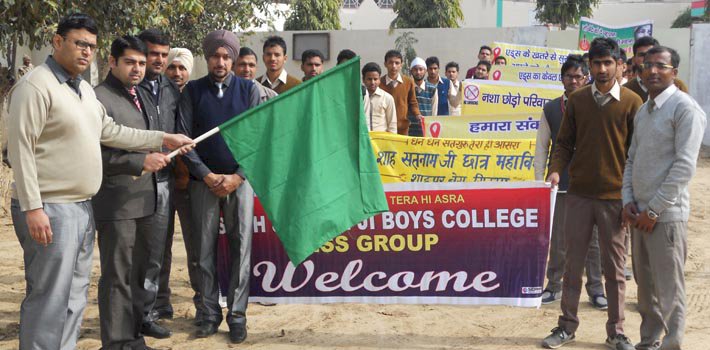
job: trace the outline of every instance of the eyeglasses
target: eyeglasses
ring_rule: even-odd
[[[97,45],[81,40],[74,40],[73,42],[76,47],[81,50],[88,50],[91,52],[95,52],[97,48]],[[66,40],[66,37],[63,38]]]
[[[570,80],[575,80],[580,81],[584,79],[586,77],[583,75],[574,75],[564,74],[563,77],[563,79]]]
[[[658,62],[651,62],[647,63],[643,63],[639,65],[642,70],[649,70],[653,68],[654,67],[659,70],[672,69],[676,68],[674,66]]]

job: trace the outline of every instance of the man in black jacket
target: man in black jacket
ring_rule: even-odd
[[[145,335],[161,338],[168,336],[155,322],[161,318],[172,318],[173,310],[169,300],[170,292],[168,285],[171,258],[172,236],[169,229],[171,214],[171,206],[173,191],[174,179],[172,164],[156,174],[157,187],[159,192],[156,208],[156,215],[160,217],[155,223],[149,244],[149,251],[146,257],[143,279],[144,295],[143,324],[142,328]],[[169,37],[157,29],[149,29],[139,33],[138,37],[145,44],[147,51],[147,61],[145,78],[138,86],[142,96],[146,96],[144,103],[148,115],[154,115],[157,120],[153,121],[165,132],[174,132],[178,102],[180,95],[178,87],[163,75],[168,64],[167,59],[170,47]]]
[[[162,153],[147,153],[130,152],[102,146],[103,170],[102,186],[92,202],[96,222],[101,263],[101,275],[98,294],[102,349],[146,349],[141,329],[143,316],[144,301],[142,288],[143,284],[144,258],[149,250],[149,245],[154,234],[153,225],[162,221],[155,205],[160,202],[161,190],[156,185],[157,174],[142,174],[146,172],[155,172],[165,167],[171,161]],[[132,128],[150,130],[162,130],[156,115],[145,107],[146,96],[141,95],[136,87],[143,79],[146,62],[146,47],[137,37],[126,36],[113,41],[109,61],[111,70],[105,81],[95,89],[97,97],[117,123]],[[161,332],[169,336],[170,332],[160,327]]]

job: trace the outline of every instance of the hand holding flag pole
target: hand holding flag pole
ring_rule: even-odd
[[[168,159],[172,160],[176,156],[187,152],[182,151],[186,148],[194,148],[196,144],[217,133],[220,131],[219,127],[216,127],[194,139],[192,144],[182,146],[177,148],[171,152],[167,155]],[[141,176],[145,175],[150,171],[143,170]],[[138,176],[133,176],[134,179],[138,178]]]

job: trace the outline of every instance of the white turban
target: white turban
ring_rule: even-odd
[[[168,55],[167,64],[169,65],[173,63],[173,61],[177,61],[184,65],[190,75],[191,75],[193,67],[193,56],[190,50],[183,48],[171,48]]]
[[[413,59],[410,65],[410,69],[415,67],[416,66],[421,66],[424,68],[426,68],[426,64],[424,60],[425,59],[419,58],[421,57],[417,57]]]

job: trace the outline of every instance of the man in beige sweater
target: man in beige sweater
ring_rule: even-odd
[[[130,150],[159,151],[162,145],[172,149],[192,144],[192,140],[184,136],[154,131],[142,131],[115,124],[97,99],[89,83],[83,81],[80,75],[89,65],[96,48],[98,30],[94,21],[86,15],[77,13],[68,16],[61,21],[52,40],[53,54],[47,61],[24,76],[12,89],[9,101],[8,149],[15,180],[11,210],[16,234],[24,251],[25,274],[27,292],[21,308],[20,327],[20,349],[75,349],[89,285],[94,239],[94,221],[90,201],[101,185],[102,163],[100,144]],[[161,162],[163,167],[168,160],[165,156]]]

